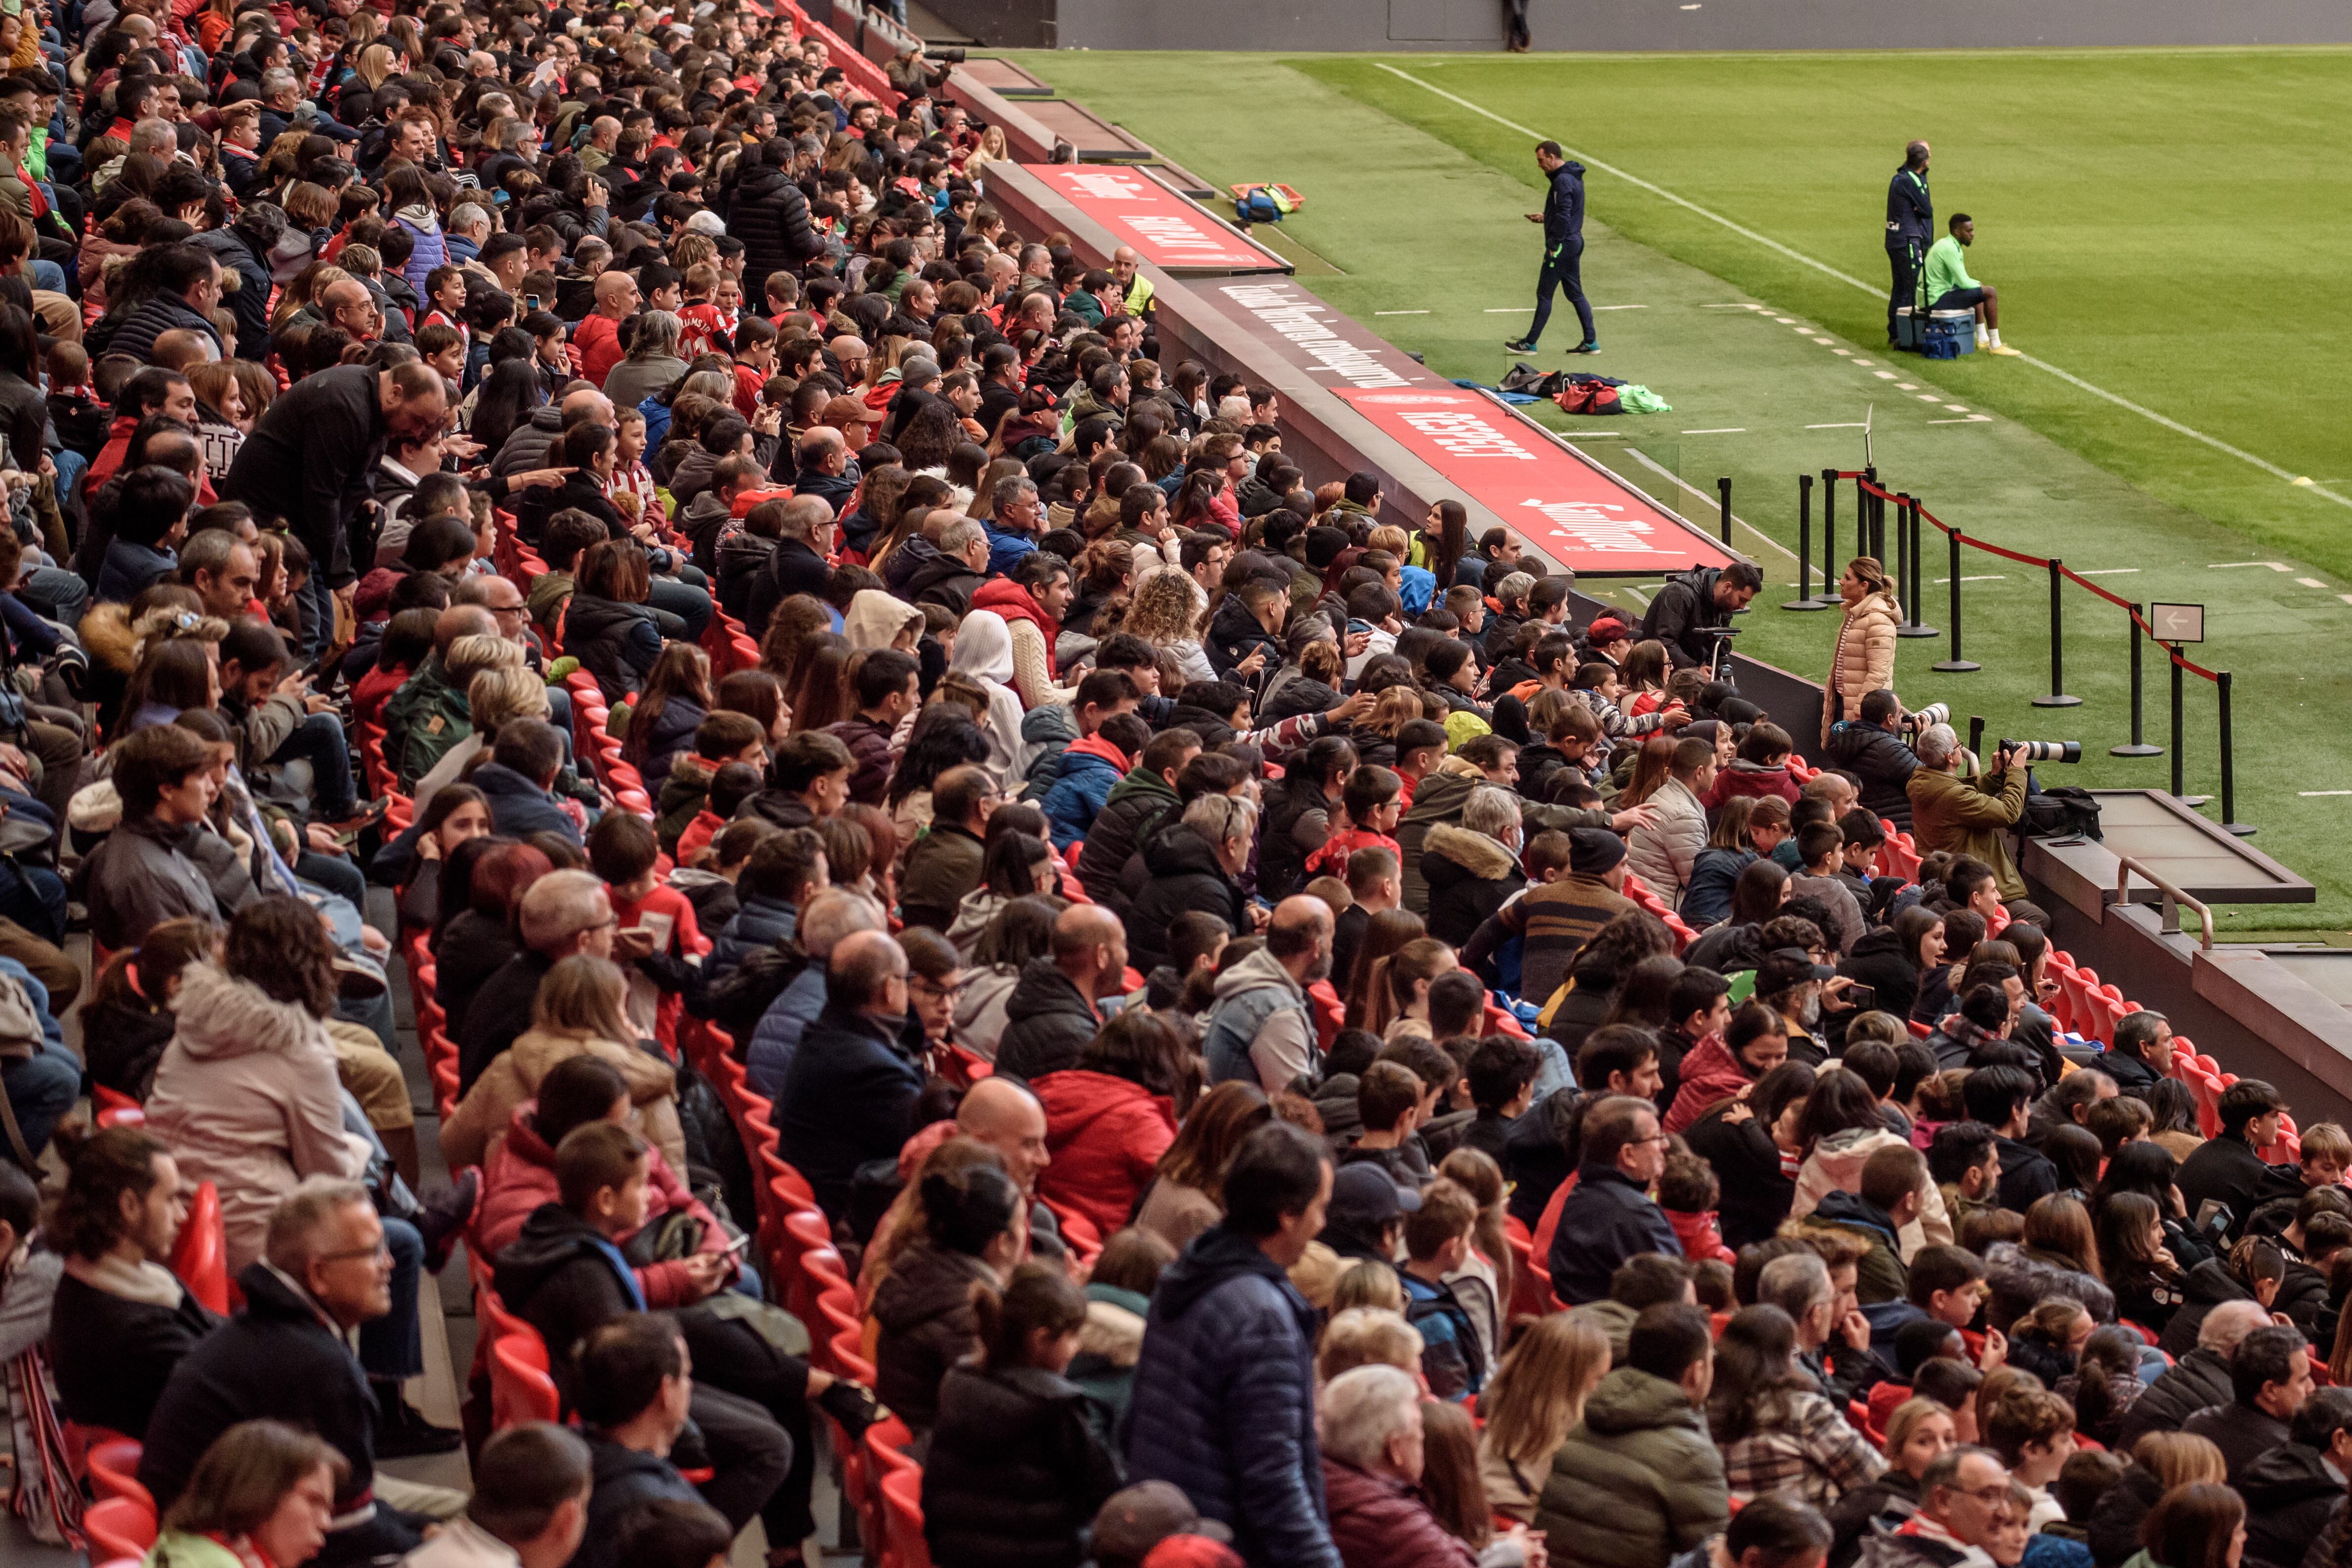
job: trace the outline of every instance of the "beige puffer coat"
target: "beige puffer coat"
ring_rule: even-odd
[[[1846,606],[1834,646],[1825,687],[1827,695],[1842,700],[1844,719],[1859,718],[1861,701],[1872,689],[1892,689],[1901,608],[1893,592],[1881,590]],[[1820,738],[1826,742],[1838,702],[1825,700]]]
[[[365,1171],[371,1152],[367,1140],[346,1130],[335,1055],[322,1022],[208,963],[189,967],[175,1006],[177,1028],[160,1062],[146,1107],[146,1129],[173,1150],[185,1182],[214,1182],[221,1201],[231,1273],[261,1258],[270,1215],[285,1194],[310,1175],[357,1178]]]

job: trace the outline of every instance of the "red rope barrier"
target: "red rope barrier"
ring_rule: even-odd
[[[2110,604],[2126,609],[2132,621],[2179,668],[2218,684],[2219,675],[2182,657],[2176,648],[2158,638],[2152,625],[2141,616],[2137,605],[2088,580],[2071,568],[2060,564],[2060,574]],[[1915,513],[1938,531],[1972,548],[2017,563],[2045,571],[2053,564],[2048,559],[2032,556],[1967,535],[1963,531],[1942,522],[1914,500],[1907,502]],[[1854,479],[1857,489],[1902,505],[1904,499],[1882,488],[1862,473],[1840,471],[1839,478]]]

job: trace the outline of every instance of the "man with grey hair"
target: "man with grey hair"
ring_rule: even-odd
[[[1037,550],[1036,536],[1044,531],[1045,510],[1036,484],[1024,475],[1014,475],[998,481],[990,496],[991,516],[985,527],[991,548],[986,569],[992,574],[1010,575],[1021,557]]]
[[[827,560],[834,545],[834,504],[821,496],[803,494],[793,497],[783,508],[779,536],[763,571],[753,580],[747,606],[746,624],[755,637],[762,635],[776,605],[794,594],[822,597],[832,573]],[[837,431],[812,431],[803,450],[819,436],[830,437],[833,453],[846,453]]]
[[[1423,1390],[1411,1374],[1390,1364],[1357,1366],[1331,1380],[1318,1400],[1318,1431],[1331,1537],[1342,1562],[1449,1563],[1464,1561],[1468,1552],[1442,1522],[1419,1491],[1425,1466]],[[1498,1558],[1540,1566],[1546,1560],[1544,1545],[1530,1537],[1527,1523],[1516,1523],[1497,1534],[1491,1549]]]
[[[1970,759],[1949,725],[1929,725],[1916,743],[1920,763],[1905,788],[1912,808],[1914,839],[1921,855],[1942,851],[1979,860],[1991,868],[2003,902],[2026,899],[2029,890],[2008,849],[2009,832],[2021,819],[2031,782],[2021,752],[2013,747],[1997,752],[1989,773],[1962,776]]]
[[[971,596],[985,581],[991,544],[983,524],[979,520],[952,513],[953,519],[940,530],[936,542],[927,538],[909,537],[886,563],[886,576],[898,578],[891,590],[918,605],[933,603],[947,609],[960,621],[970,611]],[[898,571],[902,559],[907,563],[903,576]]]
[[[478,258],[481,244],[487,240],[492,231],[491,220],[485,209],[475,202],[459,203],[451,212],[445,234],[449,263],[462,267]]]
[[[200,595],[205,615],[232,622],[245,616],[255,595],[258,578],[258,560],[254,548],[227,529],[206,529],[189,537],[179,552],[179,579]]]
[[[604,884],[588,870],[564,869],[551,872],[533,882],[523,896],[518,916],[523,949],[489,975],[470,999],[451,996],[443,1001],[450,1015],[449,1029],[460,1046],[460,1094],[532,1024],[534,1003],[541,982],[558,962],[579,953],[627,964],[652,952],[652,936],[643,930],[619,931]]]
[[[262,146],[268,147],[275,144],[278,138],[293,126],[301,105],[301,83],[292,71],[280,68],[264,71],[258,86],[261,109]]]
[[[226,1430],[247,1420],[273,1419],[314,1432],[341,1454],[349,1468],[336,1493],[325,1549],[314,1562],[347,1565],[413,1550],[434,1517],[449,1518],[463,1509],[463,1496],[424,1488],[406,1489],[374,1471],[379,1403],[344,1336],[391,1311],[393,1258],[368,1190],[356,1182],[313,1175],[287,1194],[270,1217],[265,1256],[238,1273],[245,1310],[198,1343],[170,1374],[144,1438],[138,1476],[163,1509],[181,1495],[205,1451]],[[425,1503],[432,1517],[392,1505],[395,1494],[409,1507]]]
[[[1780,1307],[1796,1324],[1798,1365],[1813,1377],[1822,1392],[1841,1409],[1846,1401],[1865,1396],[1871,1387],[1891,1376],[1891,1370],[1870,1351],[1871,1324],[1862,1314],[1854,1296],[1858,1263],[1850,1258],[1832,1266],[1818,1253],[1810,1250],[1772,1259],[1758,1276],[1757,1301]]]
[[[910,1046],[907,954],[885,931],[866,929],[836,941],[825,963],[825,1005],[794,1052],[775,1105],[781,1155],[807,1178],[828,1217],[847,1215],[858,1168],[871,1161],[895,1159],[911,1131],[911,1114],[924,1085],[918,1031]]]
[[[761,1016],[746,1049],[747,1072],[752,1086],[773,1099],[780,1091],[807,1029],[823,1009],[826,997],[825,965],[835,947],[845,938],[860,932],[887,931],[887,915],[873,899],[850,888],[826,888],[811,895],[797,921],[794,933],[780,950],[804,962]]]

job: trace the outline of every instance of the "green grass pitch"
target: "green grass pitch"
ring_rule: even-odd
[[[2317,905],[2222,911],[2229,931],[2317,936],[2352,924],[2352,796],[2318,793],[2352,788],[2352,453],[2344,441],[2347,333],[2331,284],[2352,234],[2352,211],[2327,198],[2352,176],[2352,146],[2333,132],[2352,107],[2352,50],[1732,56],[1342,56],[1024,54],[1028,68],[1209,181],[1283,180],[1308,204],[1267,237],[1318,292],[1452,377],[1497,379],[1531,295],[1538,183],[1528,131],[1557,138],[1591,164],[1585,278],[1604,352],[1590,367],[1653,386],[1674,413],[1603,420],[1538,416],[1685,515],[1711,519],[1717,477],[1734,479],[1738,546],[1766,563],[1770,586],[1746,623],[1741,650],[1819,678],[1835,616],[1780,612],[1795,577],[1797,474],[1860,465],[1865,417],[1882,473],[1970,535],[2065,561],[2126,598],[2206,603],[2211,641],[2193,657],[2236,677],[2238,816],[2261,826],[2256,843],[2319,885]],[[1969,676],[1935,674],[1942,641],[1904,642],[1896,682],[1906,700],[1985,716],[1990,732],[2083,741],[2086,760],[2065,782],[2162,787],[2170,761],[2109,758],[2128,730],[2126,626],[2122,612],[2069,590],[2066,686],[2084,706],[2053,712],[2029,704],[2049,687],[2047,584],[2025,567],[1972,552],[1961,567]],[[2032,357],[1929,363],[1885,352],[1884,189],[1908,138],[1933,142],[1936,207],[1978,218],[1970,270],[2002,289],[2005,337]],[[2212,689],[2189,682],[2185,760],[2192,793],[2219,787]],[[1948,625],[1940,539],[1926,570],[1922,619]],[[2163,665],[2148,661],[2147,739],[2168,744]],[[1576,322],[1559,312],[1540,363],[1568,366]],[[1645,584],[1610,595],[1638,608]]]

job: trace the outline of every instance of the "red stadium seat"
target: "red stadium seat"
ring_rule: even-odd
[[[561,1401],[551,1375],[544,1343],[535,1331],[504,1335],[491,1347],[490,1378],[492,1390],[494,1428],[500,1429],[529,1422],[557,1422],[561,1416]]]
[[[879,1481],[886,1518],[885,1552],[892,1568],[932,1568],[922,1523],[920,1471],[899,1471],[884,1475]]]
[[[88,1452],[88,1468],[92,1491],[100,1499],[122,1498],[139,1504],[151,1517],[158,1514],[152,1494],[135,1477],[144,1449],[139,1441],[120,1437],[93,1446]]]
[[[210,1181],[199,1184],[192,1196],[187,1217],[173,1249],[169,1265],[194,1298],[211,1311],[225,1315],[231,1310],[225,1230],[217,1190]]]
[[[89,1539],[92,1557],[143,1559],[157,1539],[157,1519],[152,1509],[126,1498],[110,1498],[92,1504],[82,1515],[82,1527]]]
[[[102,1129],[122,1126],[143,1125],[144,1116],[143,1107],[135,1100],[102,1086],[93,1086],[93,1101],[97,1110],[96,1124]]]

